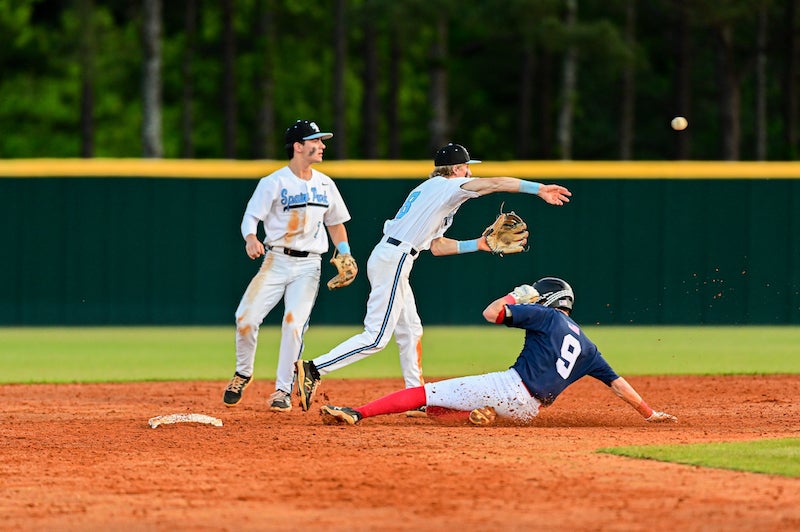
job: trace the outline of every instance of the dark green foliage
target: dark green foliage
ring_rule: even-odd
[[[401,158],[424,159],[430,158],[431,118],[431,53],[437,17],[446,16],[448,22],[447,89],[451,137],[487,159],[519,159],[520,91],[525,54],[532,58],[529,122],[530,152],[535,158],[556,158],[553,138],[557,123],[564,51],[573,46],[577,50],[578,72],[572,142],[573,159],[617,159],[619,152],[621,75],[627,62],[635,61],[636,91],[633,158],[638,159],[674,159],[677,134],[667,126],[676,113],[677,29],[685,5],[691,44],[691,105],[689,135],[692,159],[721,159],[723,135],[719,62],[721,32],[730,31],[733,39],[731,50],[741,94],[741,159],[755,158],[756,24],[761,3],[747,0],[637,1],[636,40],[632,45],[624,39],[625,13],[629,0],[579,0],[577,25],[570,31],[563,25],[563,0],[484,0],[476,3],[451,0],[350,0],[347,4],[347,56],[344,75],[347,133],[333,139],[346,145],[347,158],[363,157],[363,125],[364,24],[371,20],[377,30],[379,101],[378,152],[382,159],[389,155],[390,37],[395,36],[400,47],[398,152]],[[80,117],[81,90],[79,0],[0,0],[0,30],[5,44],[0,48],[0,157],[77,157],[81,152]],[[264,43],[259,43],[255,25],[261,9],[271,5],[276,34],[275,47],[267,51],[274,67],[268,74],[274,81],[275,153],[282,154],[280,143],[285,126],[301,116],[332,128],[334,120],[334,2],[313,0],[274,1],[238,0],[234,3],[236,102],[236,157],[253,158],[260,102],[259,81],[264,71]],[[94,157],[141,157],[142,91],[141,3],[136,1],[90,2],[94,37]],[[224,125],[221,2],[199,0],[194,56],[189,68],[193,81],[193,145],[196,158],[222,158]],[[793,61],[786,37],[800,25],[785,18],[790,0],[774,0],[763,4],[768,8],[767,77],[767,132],[769,159],[790,157],[799,147],[787,145],[786,130],[800,120],[787,109],[787,76]],[[166,158],[180,157],[185,36],[185,2],[163,0],[163,141]],[[800,80],[788,84],[796,100]]]

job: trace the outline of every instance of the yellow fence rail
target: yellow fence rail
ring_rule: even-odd
[[[584,179],[795,179],[800,178],[800,162],[708,161],[511,161],[486,161],[473,169],[476,176],[510,176],[535,179],[565,178]],[[89,159],[22,159],[0,160],[0,177],[32,178],[55,177],[122,177],[248,179],[266,175],[286,164],[285,160],[243,160],[121,159],[93,158]],[[381,179],[426,177],[432,169],[431,161],[357,160],[323,162],[315,167],[335,178]]]

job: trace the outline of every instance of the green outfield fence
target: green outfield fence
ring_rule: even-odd
[[[420,313],[426,324],[479,324],[485,303],[515,286],[549,274],[569,279],[577,293],[576,318],[586,324],[800,324],[800,163],[710,162],[488,162],[473,168],[477,176],[507,175],[566,185],[574,194],[572,203],[559,209],[528,195],[500,194],[472,200],[462,206],[447,236],[460,239],[475,238],[498,212],[501,204],[523,216],[531,226],[530,252],[501,258],[482,253],[447,258],[421,254],[411,276]],[[3,238],[0,285],[0,325],[230,324],[240,297],[258,264],[247,259],[239,232],[242,211],[259,178],[286,163],[281,161],[81,160],[0,160],[0,206]],[[317,166],[336,179],[354,219],[346,225],[361,272],[353,285],[337,292],[321,292],[311,321],[317,324],[356,324],[363,319],[368,289],[365,260],[380,236],[384,219],[393,217],[408,192],[432,170],[428,161],[339,161]],[[324,262],[323,278],[334,276],[333,267]],[[267,319],[268,324],[280,323],[280,310]]]

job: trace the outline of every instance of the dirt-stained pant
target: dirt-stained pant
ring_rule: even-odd
[[[268,251],[258,272],[250,282],[236,311],[236,371],[245,376],[253,375],[259,327],[267,315],[283,297],[285,310],[281,328],[281,337],[276,376],[276,389],[291,393],[294,379],[294,363],[301,358],[304,346],[303,338],[309,324],[310,314],[318,293],[321,268],[321,257],[313,253],[307,257],[292,257],[279,252]]]
[[[493,407],[499,416],[514,419],[521,422],[530,422],[539,414],[540,402],[529,393],[516,370],[512,368],[507,370],[478,375],[455,378],[425,384],[426,404],[460,411],[469,411],[487,406]]]

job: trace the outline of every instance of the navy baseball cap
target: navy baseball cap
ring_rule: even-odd
[[[285,142],[290,145],[296,142],[301,142],[306,140],[319,139],[327,140],[333,137],[333,133],[327,132],[321,132],[319,128],[315,122],[307,120],[298,120],[286,130],[285,137]]]
[[[472,164],[481,163],[481,160],[472,160],[466,148],[459,144],[451,143],[446,146],[442,147],[436,154],[434,161],[434,165],[437,167],[444,166],[450,166],[462,164]]]

